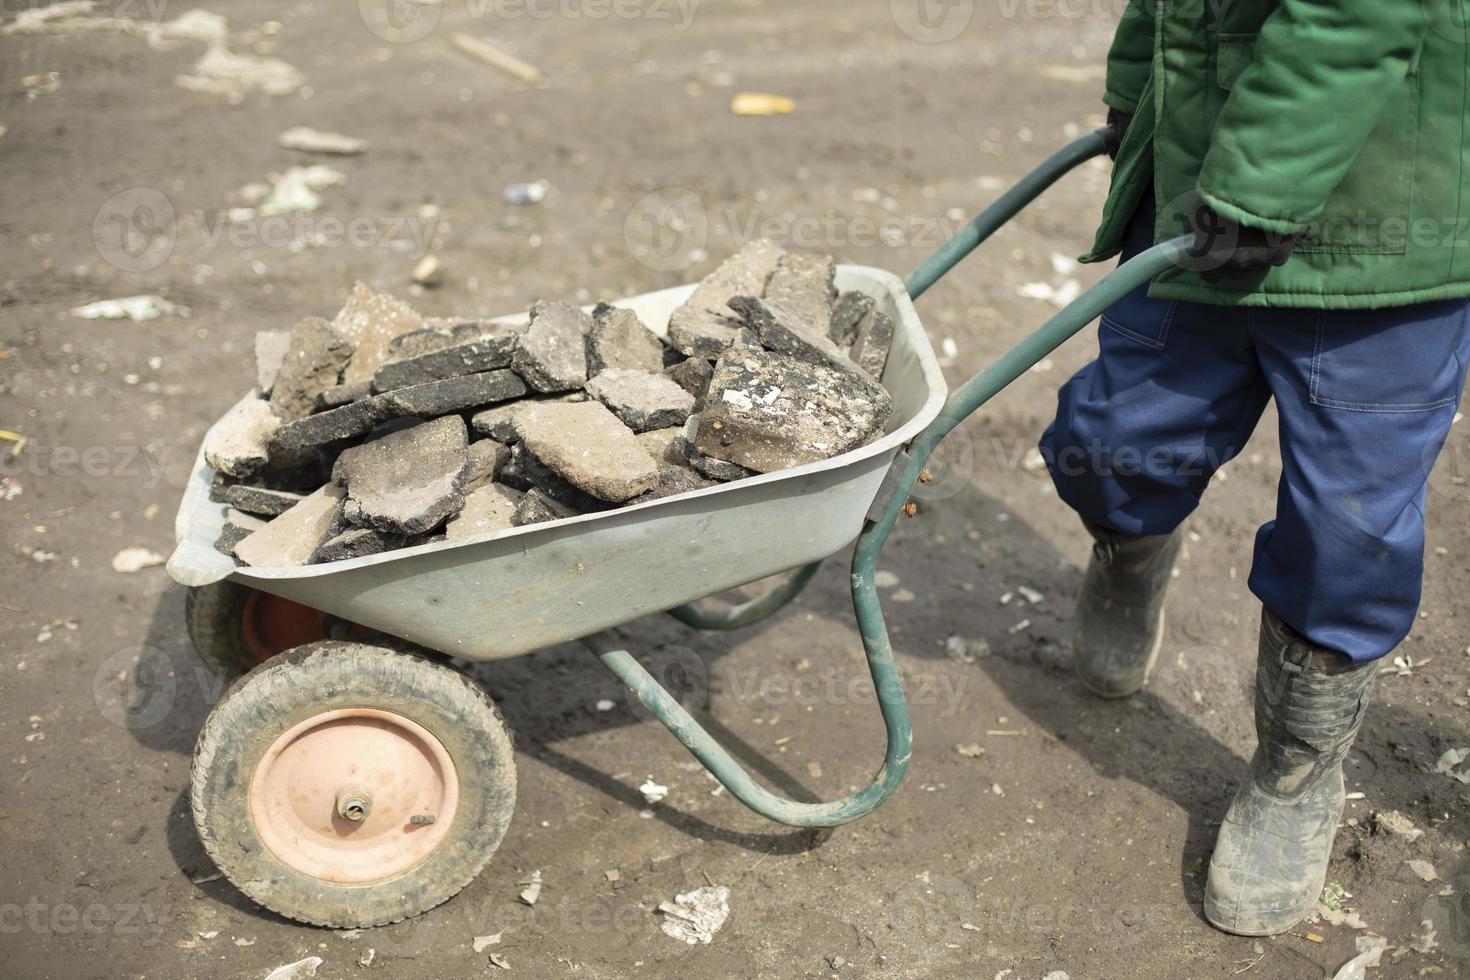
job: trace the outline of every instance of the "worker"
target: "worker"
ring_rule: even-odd
[[[1346,796],[1342,764],[1362,724],[1379,664],[1410,632],[1421,597],[1427,477],[1456,416],[1470,359],[1470,85],[1462,0],[1245,0],[1175,4],[1130,0],[1110,50],[1105,89],[1113,179],[1089,261],[1132,255],[1169,237],[1193,235],[1187,258],[1113,305],[1100,320],[1098,357],[1065,383],[1041,448],[1061,499],[1078,513],[1095,542],[1075,614],[1074,659],[1083,683],[1103,697],[1125,697],[1140,689],[1163,641],[1165,593],[1180,549],[1182,527],[1220,467],[1240,452],[1273,397],[1279,420],[1281,467],[1275,515],[1256,535],[1248,586],[1262,604],[1255,688],[1257,749],[1218,833],[1204,896],[1205,917],[1223,931],[1254,936],[1281,934],[1312,910],[1321,894]]]

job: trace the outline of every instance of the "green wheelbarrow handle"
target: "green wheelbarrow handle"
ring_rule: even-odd
[[[1187,235],[1156,244],[1118,267],[951,394],[937,417],[893,462],[899,477],[876,519],[867,520],[853,552],[850,581],[856,616],[887,737],[885,760],[867,786],[837,801],[809,804],[780,797],[758,784],[678,701],[638,663],[610,630],[582,640],[606,666],[737,799],[761,815],[784,824],[801,827],[833,827],[869,814],[897,790],[911,759],[912,731],[907,705],[875,586],[877,559],[933,450],[957,425],[1125,295],[1185,258],[1192,241]],[[945,246],[910,279],[911,284],[923,273],[920,291],[956,265],[970,250],[1062,173],[1101,151],[1101,138],[1092,133],[1052,157],[993,206],[957,237],[973,243]],[[702,628],[732,628],[766,617],[794,597],[816,569],[814,564],[795,571],[769,593],[722,614],[705,612],[690,604],[674,612],[681,620]],[[1098,150],[1081,153],[1095,139]]]

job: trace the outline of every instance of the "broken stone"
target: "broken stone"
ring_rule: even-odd
[[[687,466],[690,444],[683,437],[680,429],[671,427],[639,433],[636,437],[640,445],[660,464],[670,464],[680,466]]]
[[[478,320],[447,318],[425,318],[426,329],[412,331],[393,338],[388,344],[388,360],[414,357],[473,341],[487,332]]]
[[[371,528],[355,527],[347,529],[323,542],[311,557],[311,563],[322,563],[346,560],[382,553],[398,546],[401,541],[396,537]]]
[[[335,385],[316,395],[313,404],[313,411],[322,411],[342,406],[369,397],[371,393],[371,384],[366,382]]]
[[[498,481],[517,490],[528,491],[534,487],[577,513],[597,512],[611,508],[613,504],[599,499],[574,486],[538,459],[523,445],[518,443],[511,448],[510,458],[501,468],[497,476]]]
[[[234,548],[236,556],[253,567],[279,567],[307,565],[321,543],[338,532],[345,493],[340,487],[329,484],[318,489],[289,510],[271,520],[262,528],[249,535]]]
[[[336,441],[357,438],[366,435],[387,418],[385,405],[380,396],[351,403],[287,423],[278,430],[271,444],[271,452],[289,452],[327,445]]]
[[[653,488],[658,480],[657,464],[636,440],[632,431],[599,402],[574,403],[545,402],[532,405],[515,415],[514,426],[523,446],[548,467],[576,487],[601,500],[623,502]]]
[[[254,343],[254,352],[257,375],[257,387],[264,399],[269,397],[276,378],[291,343],[291,331],[257,331]]]
[[[321,317],[307,317],[298,323],[290,333],[290,343],[273,383],[270,405],[283,422],[289,422],[305,417],[312,412],[317,395],[338,384],[340,375],[353,354],[354,346]]]
[[[474,432],[501,443],[508,444],[516,440],[512,422],[514,414],[522,408],[525,403],[518,402],[494,406],[475,413],[471,418],[471,427]]]
[[[227,511],[221,533],[215,544],[216,549],[226,555],[234,557],[236,546],[247,537],[266,525],[266,521],[235,509],[231,509]]]
[[[686,302],[671,314],[668,333],[672,345],[686,355],[717,359],[725,349],[737,341],[747,339],[747,329],[729,314],[726,304],[732,296],[761,296],[785,251],[771,241],[761,239],[747,244],[702,280]]]
[[[234,477],[246,477],[259,470],[269,459],[271,441],[283,425],[265,400],[252,400],[225,417],[212,432],[204,448],[205,461],[214,469]]]
[[[226,503],[228,488],[233,485],[233,479],[221,471],[216,470],[211,480],[209,495],[209,501],[217,503]]]
[[[520,397],[526,393],[526,385],[513,371],[498,370],[427,382],[393,390],[374,397],[371,401],[382,403],[383,418],[411,416],[431,418]]]
[[[358,281],[346,303],[333,320],[332,326],[355,347],[350,360],[343,372],[342,380],[347,383],[370,381],[387,358],[389,346],[394,339],[408,333],[425,329],[425,320],[412,308],[388,294],[377,291]]]
[[[834,287],[835,263],[831,256],[816,256],[804,253],[788,253],[780,259],[766,286],[763,296],[769,305],[785,310],[805,332],[816,334],[826,341],[831,325],[833,303],[837,293]]]
[[[508,447],[491,439],[483,439],[470,443],[468,450],[468,466],[465,473],[463,492],[467,495],[493,481],[499,471],[509,459],[510,451]]]
[[[334,482],[346,487],[347,495],[342,515],[352,523],[392,533],[411,535],[430,531],[464,507],[463,482],[468,462],[466,425],[458,415],[449,415],[343,450],[333,469]]]
[[[696,412],[701,404],[713,373],[713,363],[701,357],[690,357],[664,369],[663,375],[673,381],[695,398]]]
[[[835,303],[832,311],[829,336],[832,341],[844,349],[849,348],[856,342],[862,320],[875,309],[875,300],[867,294],[855,291],[849,291],[841,294]]]
[[[225,492],[225,500],[239,511],[249,514],[273,517],[285,512],[304,498],[300,494],[241,484],[237,484],[229,487]]]
[[[786,354],[743,348],[730,352],[718,362],[694,441],[699,453],[766,473],[823,460],[858,447],[881,434],[891,410],[891,400],[885,389],[864,376],[798,360]]]
[[[519,527],[577,516],[577,512],[551,497],[539,489],[533,487],[525,492],[517,504],[512,516],[512,526]]]
[[[825,365],[839,371],[860,371],[858,365],[840,348],[827,337],[825,326],[819,331],[810,326],[805,320],[772,301],[748,297],[738,297],[730,299],[729,308],[739,313],[756,332],[763,347],[813,363]]]
[[[653,489],[635,499],[630,503],[642,503],[719,485],[718,481],[707,478],[685,466],[661,463],[659,467],[659,482]]]
[[[587,379],[587,336],[594,326],[592,318],[579,308],[560,302],[539,302],[532,305],[530,326],[519,337],[512,363],[514,369],[532,389],[545,393],[564,392],[582,387]]]
[[[858,326],[858,337],[852,348],[851,357],[873,379],[881,380],[887,362],[895,331],[895,325],[892,318],[874,308],[863,317]]]
[[[657,373],[663,369],[664,347],[659,338],[648,329],[633,311],[602,305],[594,313],[595,324],[588,340],[589,374],[595,375],[609,369],[625,368]]]
[[[491,482],[466,495],[464,508],[445,526],[447,540],[455,540],[503,530],[516,526],[512,521],[523,496],[522,492]]]
[[[587,383],[587,392],[610,409],[635,433],[684,424],[694,408],[694,397],[674,382],[661,374],[638,370],[613,368],[601,373]]]
[[[422,383],[509,367],[517,340],[516,334],[503,334],[498,336],[483,337],[469,342],[414,356],[386,362],[377,372],[372,381],[373,392],[382,392]]]
[[[731,482],[755,475],[754,471],[734,463],[705,455],[696,451],[690,453],[689,464],[697,472],[713,480],[721,482]]]

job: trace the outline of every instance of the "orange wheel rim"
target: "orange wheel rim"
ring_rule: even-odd
[[[399,714],[371,708],[349,708],[325,712],[300,722],[275,740],[255,768],[249,791],[249,812],[260,839],[277,858],[299,873],[325,881],[351,884],[378,881],[406,872],[426,859],[447,836],[457,810],[459,791],[458,771],[443,744],[422,726]]]

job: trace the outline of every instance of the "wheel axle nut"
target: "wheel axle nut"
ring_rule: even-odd
[[[360,822],[368,816],[371,808],[371,799],[365,791],[354,788],[348,788],[339,792],[337,798],[337,812],[343,818],[353,822]]]

